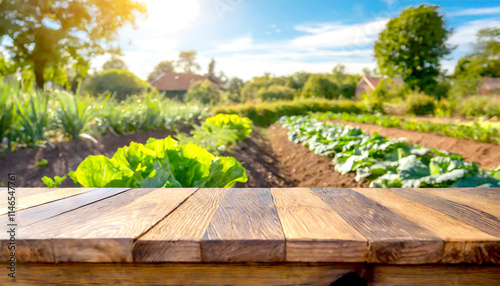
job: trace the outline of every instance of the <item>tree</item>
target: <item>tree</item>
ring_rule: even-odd
[[[87,92],[94,95],[106,93],[111,93],[115,94],[115,98],[119,101],[125,100],[128,96],[141,93],[148,89],[149,85],[132,73],[126,70],[114,69],[107,69],[91,77],[84,87]]]
[[[181,68],[185,73],[190,73],[201,70],[201,67],[196,61],[197,52],[194,50],[190,50],[188,51],[181,51],[179,54],[179,59],[177,62],[177,67]]]
[[[53,75],[64,74],[64,69],[69,65],[78,67],[80,73],[84,73],[88,70],[90,58],[114,49],[111,44],[117,37],[117,29],[127,24],[134,24],[137,13],[145,13],[145,6],[134,0],[109,0],[105,1],[91,0],[12,0],[8,1],[0,1],[0,36],[4,42],[10,43],[4,47],[18,67],[33,71],[36,81],[37,87],[43,88],[48,71]]]
[[[148,75],[147,80],[149,82],[151,82],[157,78],[164,73],[169,72],[173,72],[174,70],[174,65],[173,61],[171,61],[165,60],[167,61],[163,61],[157,64],[153,71]]]
[[[362,74],[368,76],[372,76],[373,74],[373,70],[370,69],[366,67],[362,69]]]
[[[111,69],[115,69],[128,70],[128,68],[124,61],[119,58],[115,57],[112,58],[103,64],[103,70]]]
[[[399,16],[390,20],[387,24],[386,28],[379,34],[379,38],[375,43],[375,57],[377,60],[379,69],[382,74],[392,76],[401,75],[408,87],[412,89],[419,89],[426,92],[432,93],[432,90],[436,84],[436,78],[440,73],[440,59],[451,53],[453,47],[447,46],[446,41],[451,34],[451,30],[447,30],[442,16],[439,12],[439,6],[432,6],[424,4],[415,8],[413,7],[406,8]]]
[[[215,61],[212,57],[211,60],[208,66],[208,74],[213,75],[215,75]]]
[[[307,98],[315,97],[317,98],[321,97],[322,98],[334,99],[339,97],[339,87],[323,75],[311,75],[308,79],[304,85],[301,95],[302,97]]]
[[[191,84],[185,96],[185,100],[189,102],[190,101],[198,101],[203,104],[216,104],[220,99],[220,91],[215,84],[208,80],[202,81],[197,81]]]

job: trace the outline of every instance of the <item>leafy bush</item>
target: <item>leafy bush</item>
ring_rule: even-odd
[[[191,131],[192,137],[187,137],[183,135],[179,135],[179,140],[182,142],[193,143],[201,146],[205,148],[210,152],[219,153],[225,151],[230,147],[234,145],[239,141],[245,140],[248,135],[252,132],[252,121],[246,117],[242,118],[237,115],[219,114],[209,118],[208,117],[201,127],[195,126],[195,130]]]
[[[91,94],[100,94],[111,93],[115,94],[115,99],[119,101],[125,100],[129,96],[136,94],[140,94],[150,87],[149,84],[139,78],[129,71],[118,69],[107,69],[91,77],[84,87],[87,92]]]
[[[433,98],[421,92],[412,92],[406,100],[406,113],[411,114],[418,115],[422,115],[433,114],[436,104]]]
[[[444,99],[441,99],[438,103],[435,110],[434,114],[440,117],[449,117],[453,115],[456,111],[456,102]]]
[[[56,111],[56,123],[67,136],[71,139],[78,138],[79,135],[84,133],[89,127],[90,123],[93,119],[93,108],[89,103],[89,96],[83,98],[79,93],[75,94],[63,91],[56,91],[55,94],[58,104]]]
[[[217,157],[211,154],[205,149],[193,144],[180,145],[169,137],[164,139],[156,139],[150,138],[145,145],[133,142],[128,146],[118,149],[111,159],[102,155],[90,156],[80,163],[76,171],[72,171],[68,174],[76,184],[86,187],[140,187],[144,188],[179,187],[232,187],[237,182],[247,182],[247,177],[244,169],[238,161],[232,157]],[[47,184],[52,184],[51,180],[46,178],[42,180]],[[55,184],[61,182],[62,178],[56,179]]]
[[[384,188],[453,187],[500,187],[500,181],[493,176],[497,176],[496,169],[489,172],[480,169],[476,163],[464,161],[462,156],[437,149],[411,145],[404,139],[392,139],[383,137],[376,133],[372,136],[366,135],[359,128],[317,121],[308,117],[298,116],[280,118],[280,124],[289,129],[288,136],[290,141],[302,144],[318,155],[334,157],[335,170],[343,174],[356,171],[356,181],[364,179],[371,181],[370,187]]]
[[[191,84],[185,96],[185,101],[189,102],[190,101],[195,101],[199,102],[203,104],[215,104],[219,101],[221,96],[220,91],[215,84],[208,80],[198,81]]]
[[[460,106],[460,112],[461,116],[468,118],[472,117],[481,116],[485,116],[489,117],[500,116],[500,101],[495,102],[494,96],[471,96],[464,100]]]
[[[0,78],[0,143],[5,137],[7,140],[7,145],[3,147],[1,142],[0,145],[0,149],[5,148],[10,150],[12,141],[16,139],[15,128],[14,124],[17,120],[17,114],[16,105],[14,99],[18,96],[19,91],[14,84],[2,81],[4,80]]]
[[[282,100],[291,100],[293,99],[296,92],[296,90],[292,88],[285,86],[278,85],[274,84],[267,88],[262,88],[258,91],[257,96],[257,97],[263,101]]]
[[[232,106],[217,107],[213,112],[215,113],[236,114],[250,119],[258,126],[268,126],[274,123],[282,116],[289,115],[305,115],[311,112],[338,112],[361,113],[365,113],[366,109],[361,102],[345,100],[329,100],[319,98],[321,99],[298,99],[291,101],[278,101],[270,103],[265,103],[253,104],[249,103]]]
[[[324,98],[331,99],[338,98],[340,93],[338,86],[327,78],[321,75],[311,75],[307,80],[302,90],[301,96],[305,98]]]
[[[25,144],[30,147],[36,147],[42,144],[46,141],[46,133],[51,126],[51,112],[49,108],[49,97],[46,93],[40,92],[29,92],[19,95],[16,99],[16,108],[19,118],[17,124],[19,124],[19,134],[17,140]]]

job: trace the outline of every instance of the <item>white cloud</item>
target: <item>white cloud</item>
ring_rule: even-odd
[[[312,35],[301,36],[291,41],[292,44],[298,47],[307,48],[327,48],[350,47],[363,46],[368,44],[372,44],[380,32],[384,29],[388,19],[380,19],[370,22],[350,25],[334,24],[320,24],[309,26],[300,25],[295,27],[297,31],[301,31],[311,33]]]
[[[448,13],[448,16],[467,16],[488,15],[499,15],[500,13],[500,6],[496,6],[498,7],[477,8],[459,10],[459,11]]]
[[[470,44],[476,42],[476,35],[479,30],[483,28],[490,27],[500,27],[500,20],[495,20],[488,19],[484,20],[478,20],[474,21],[466,22],[456,28],[454,33],[447,42],[451,44],[457,45],[459,50],[465,51],[469,51],[471,47]]]

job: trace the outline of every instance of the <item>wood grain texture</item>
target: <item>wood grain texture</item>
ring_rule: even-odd
[[[500,263],[500,239],[479,230],[465,223],[453,219],[438,211],[399,196],[385,189],[371,189],[354,189],[355,191],[380,204],[397,214],[404,217],[429,230],[444,241],[444,246],[443,257],[440,263],[472,263],[476,264],[485,263]]]
[[[286,260],[292,262],[362,262],[366,261],[368,247],[368,242],[366,238],[353,228],[309,189],[303,188],[295,188],[293,189],[272,189],[272,194],[283,229],[286,241]]]
[[[373,263],[410,264],[434,263],[438,262],[442,257],[443,245],[443,241],[428,230],[418,225],[410,220],[395,213],[384,206],[350,189],[312,189],[322,200],[342,217],[347,222],[369,240],[369,253],[368,262]]]
[[[469,206],[471,207],[496,216],[497,218],[500,217],[500,188],[498,191],[498,197],[492,196],[486,199],[482,196],[477,194],[483,191],[481,189],[475,191],[477,192],[464,192],[456,191],[459,189],[449,189],[445,188],[441,189],[422,189],[422,188],[418,191],[428,194]]]
[[[24,233],[24,228],[27,226],[78,208],[115,195],[128,190],[123,188],[103,188],[93,190],[73,196],[22,210],[17,212],[15,217],[18,230]],[[20,248],[26,250],[26,253],[21,252],[20,261],[30,261],[30,256],[35,261],[46,261],[48,256],[52,255],[46,249],[51,249],[50,242],[44,243],[38,241],[33,241],[27,240],[18,242],[21,244]],[[0,260],[7,259],[11,253],[6,246],[9,244],[10,236],[7,232],[0,232]],[[2,215],[0,220],[7,221],[7,215]],[[37,243],[41,246],[36,247]]]
[[[489,234],[500,238],[500,218],[497,217],[491,214],[467,205],[446,199],[421,191],[418,189],[387,189],[400,196],[419,203],[439,211],[456,220],[461,221]]]
[[[188,199],[178,208],[136,241],[134,245],[133,257],[135,262],[201,262],[201,240],[209,224],[223,197],[224,197],[228,189],[200,189]]]
[[[488,286],[499,285],[500,277],[500,267],[496,266],[484,266],[446,265],[429,265],[407,266],[375,265],[373,269],[374,282],[369,285],[397,286],[404,285],[419,286],[442,285],[467,285]]]
[[[20,188],[16,190],[15,198],[16,196],[16,210],[20,210],[29,208],[35,206],[44,204],[49,202],[59,200],[68,197],[76,195],[93,190],[93,188],[66,188],[52,189],[48,188],[38,189],[32,189],[24,190],[24,188]],[[7,208],[8,204],[7,200],[2,200],[0,203],[0,216],[8,213]]]
[[[108,200],[103,200],[25,227],[19,235],[18,241],[29,241],[33,246],[38,242],[44,243],[50,241],[52,248],[44,248],[47,253],[44,257],[48,257],[47,262],[132,262],[132,253],[133,241],[167,215],[193,193],[197,189],[132,189],[132,190],[119,194]],[[18,252],[32,253],[31,248],[19,248]]]
[[[277,212],[274,205],[270,189],[229,189],[221,202],[210,223],[201,241],[202,261],[209,262],[277,262],[285,260],[285,245],[283,233]]]
[[[145,264],[91,264],[72,263],[55,265],[41,264],[18,265],[16,282],[8,280],[5,264],[0,264],[2,269],[0,274],[4,275],[0,281],[0,285],[129,285],[133,286],[140,285],[247,285],[251,286],[258,285],[328,285],[337,280],[342,275],[346,273],[358,273],[362,275],[366,270],[366,266],[362,264],[315,264],[311,265],[290,263],[284,264],[192,264],[187,263]]]

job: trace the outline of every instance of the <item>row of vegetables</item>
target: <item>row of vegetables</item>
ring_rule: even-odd
[[[77,186],[90,187],[132,187],[136,188],[187,187],[223,187],[228,188],[232,187],[238,182],[244,183],[248,180],[245,170],[239,162],[233,157],[216,156],[203,147],[206,142],[201,141],[201,146],[192,143],[182,144],[170,137],[163,139],[150,138],[145,145],[133,142],[128,146],[119,148],[111,158],[101,155],[89,156],[81,162],[76,171],[72,171],[68,175]],[[202,125],[193,132],[196,137],[211,138],[216,142],[208,142],[209,147],[218,144],[229,144],[225,138],[217,140],[216,138],[224,134],[234,143],[245,139],[252,131],[252,122],[247,118],[242,118],[236,115],[225,115],[221,114],[206,119]],[[43,177],[42,181],[49,187],[56,187],[66,179],[66,177]]]
[[[328,112],[326,113],[314,113],[311,117],[324,120],[340,120],[361,123],[365,123],[376,124],[385,127],[392,127],[428,133],[433,133],[456,138],[465,138],[482,142],[500,144],[500,125],[478,120],[467,123],[437,122],[410,120],[405,119],[394,116],[375,114],[339,113]]]
[[[320,121],[310,116],[292,116],[290,117],[283,117],[278,121],[282,126],[288,129],[289,140],[295,143],[300,143],[307,147],[317,155],[332,157],[335,166],[335,170],[341,173],[356,172],[356,180],[369,180],[370,187],[387,188],[394,188],[403,187],[407,188],[430,187],[438,188],[443,187],[500,187],[500,167],[489,171],[482,170],[477,163],[465,161],[463,157],[459,155],[440,150],[413,145],[404,139],[393,139],[380,136],[376,133],[372,136],[363,133],[361,129],[354,127]]]

